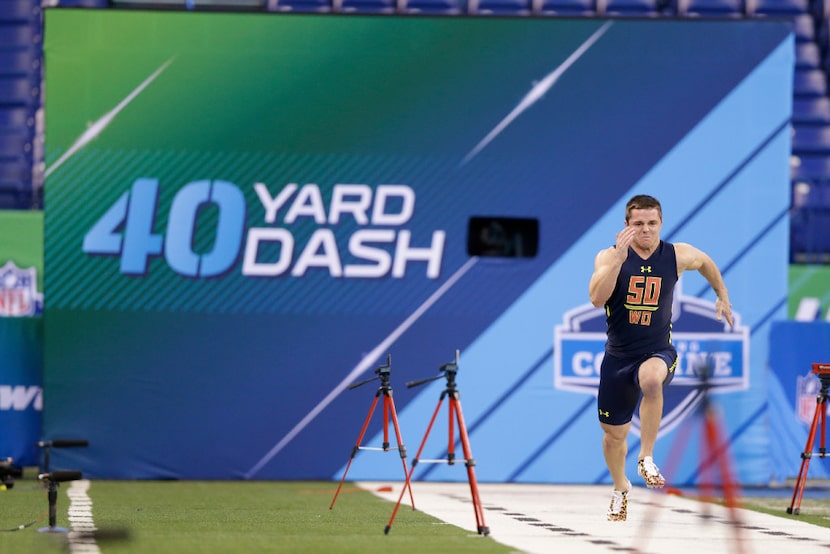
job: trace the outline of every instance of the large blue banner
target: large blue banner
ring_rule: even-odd
[[[763,380],[769,326],[786,308],[788,165],[793,39],[786,23],[767,21],[724,22],[265,15],[51,12],[47,14],[46,355],[45,435],[89,439],[89,448],[54,453],[59,462],[98,477],[295,479],[339,478],[375,394],[374,385],[349,390],[392,356],[391,380],[405,444],[414,451],[445,385],[441,380],[409,389],[403,383],[432,376],[460,350],[458,384],[481,481],[606,482],[593,390],[602,344],[602,318],[586,304],[594,254],[612,243],[623,222],[624,202],[634,193],[652,193],[664,202],[664,239],[690,242],[709,252],[723,270],[740,323],[733,330],[713,320],[713,293],[698,275],[685,276],[676,299],[676,333],[685,365],[671,392],[658,456],[666,457],[678,429],[700,401],[695,359],[715,359],[717,396],[726,413],[742,482],[762,482],[769,478]],[[502,258],[476,255],[472,221],[524,221],[536,254]],[[400,479],[400,462],[366,453],[350,469],[353,479]],[[447,424],[436,426],[425,457],[438,458],[448,448]],[[425,467],[416,478],[465,479],[458,468]],[[678,469],[681,481],[696,480],[695,455]],[[380,441],[382,416],[372,419],[366,442]]]

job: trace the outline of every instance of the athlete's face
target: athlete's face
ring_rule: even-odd
[[[655,208],[647,209],[633,209],[630,213],[629,219],[626,225],[635,229],[636,233],[632,241],[639,249],[649,251],[656,247],[659,243],[659,236],[662,225],[662,220],[659,211]]]

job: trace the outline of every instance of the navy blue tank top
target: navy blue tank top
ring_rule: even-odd
[[[607,320],[607,333],[606,352],[617,357],[637,357],[664,349],[671,345],[671,326],[673,293],[678,277],[675,249],[673,244],[660,241],[657,250],[647,259],[643,259],[630,246],[628,257],[622,266],[614,290],[605,305]]]

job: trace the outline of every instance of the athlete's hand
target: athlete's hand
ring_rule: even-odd
[[[636,229],[631,226],[627,226],[616,235],[616,252],[617,261],[621,264],[628,258],[628,248],[632,242],[636,233]]]
[[[724,298],[718,297],[715,303],[716,313],[716,317],[718,321],[721,321],[724,317],[731,327],[734,327],[733,318],[731,309],[731,305],[728,298]]]

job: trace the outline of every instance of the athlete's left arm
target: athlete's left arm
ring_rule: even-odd
[[[721,273],[714,261],[705,253],[697,248],[686,243],[674,243],[679,276],[684,270],[696,270],[707,280],[717,295],[717,299],[715,303],[717,320],[725,318],[730,326],[734,326],[728,292]]]

